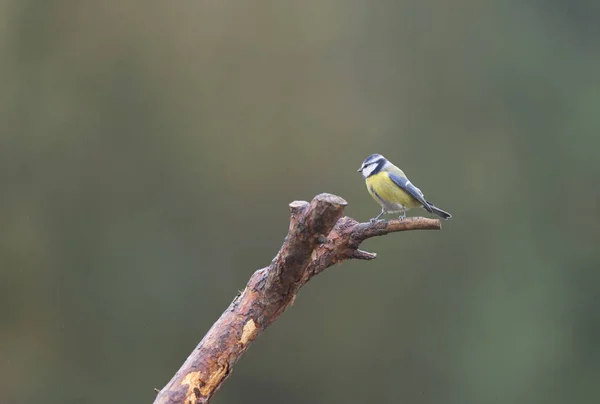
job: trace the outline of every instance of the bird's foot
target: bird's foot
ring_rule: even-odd
[[[403,210],[403,215],[399,216],[399,220],[402,221],[406,218],[406,207],[403,206],[402,208]]]
[[[370,224],[374,224],[379,222],[383,222],[386,220],[382,219],[373,218],[369,220]]]

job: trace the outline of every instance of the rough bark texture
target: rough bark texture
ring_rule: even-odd
[[[258,335],[270,325],[294,300],[299,289],[313,277],[332,265],[348,259],[370,260],[376,258],[375,254],[359,250],[359,246],[365,239],[399,231],[432,229],[440,230],[440,220],[418,217],[372,223],[359,223],[350,217],[341,217],[347,203],[343,198],[329,194],[319,194],[311,202],[297,201],[290,203],[291,217],[289,231],[280,250],[269,266],[258,270],[253,274],[243,292],[237,296],[211,328],[174,376],[156,397],[155,404],[173,403],[196,404],[207,403],[230,374],[235,364]]]

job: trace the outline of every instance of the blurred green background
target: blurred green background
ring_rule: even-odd
[[[600,401],[600,272],[600,187],[600,3],[594,0],[424,1],[131,1],[3,0],[0,4],[0,399],[2,403],[148,403],[173,374],[253,272],[271,262],[287,231],[289,202],[329,191],[348,200],[347,214],[363,221],[380,212],[356,170],[366,156],[379,151],[402,168],[432,202],[455,215],[440,232],[410,232],[369,240],[363,248],[379,253],[376,262],[345,262],[309,282],[292,307],[249,349],[213,403],[590,403]]]

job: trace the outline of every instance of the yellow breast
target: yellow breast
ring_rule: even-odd
[[[372,197],[388,210],[390,206],[384,206],[387,205],[401,205],[405,207],[410,208],[421,206],[421,204],[413,197],[402,189],[391,180],[386,172],[382,171],[367,178],[366,183],[368,190]]]

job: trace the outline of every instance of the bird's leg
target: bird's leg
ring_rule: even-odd
[[[403,208],[403,214],[400,216],[399,217],[400,220],[404,220],[402,219],[406,218],[406,209],[403,205],[402,210]]]
[[[370,219],[370,223],[372,223],[372,224],[378,221],[379,218],[384,214],[385,214],[385,211],[382,207],[382,210],[379,215],[378,215],[374,218]]]

